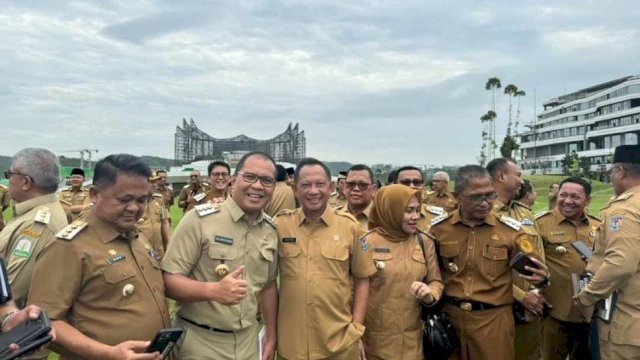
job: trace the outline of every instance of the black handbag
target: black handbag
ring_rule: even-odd
[[[448,359],[455,351],[459,346],[459,339],[456,331],[451,322],[442,308],[442,302],[429,307],[422,305],[421,317],[423,325],[423,352],[425,359],[434,359],[438,360],[443,359]],[[420,246],[426,259],[425,247],[422,238],[418,232],[417,237]],[[426,277],[423,281],[426,283]]]

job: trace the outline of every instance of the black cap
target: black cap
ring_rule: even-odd
[[[295,169],[292,167],[288,167],[290,168],[286,168],[286,171],[287,175],[293,176],[295,172]]]
[[[84,177],[85,175],[85,173],[83,169],[79,168],[73,168],[71,171],[70,175],[80,175]]]
[[[339,171],[338,173],[338,177],[336,178],[341,179],[346,179],[347,173],[347,171]]]
[[[629,163],[640,164],[640,145],[622,145],[615,148],[614,158],[613,159],[613,163]]]

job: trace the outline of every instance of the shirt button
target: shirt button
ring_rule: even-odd
[[[469,292],[465,292],[465,294],[466,296],[470,296],[470,293]]]
[[[471,250],[473,249],[473,246],[471,246],[467,247]]]

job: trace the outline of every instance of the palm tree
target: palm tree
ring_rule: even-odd
[[[512,116],[512,98],[514,95],[518,90],[517,86],[513,84],[510,84],[506,86],[503,93],[509,96],[509,111],[508,124],[506,133],[507,135],[511,135],[512,123],[513,125]]]
[[[495,113],[496,110],[495,105],[495,90],[501,88],[501,84],[500,79],[496,77],[493,77],[488,79],[485,85],[485,89],[492,92],[492,106],[491,110]],[[490,134],[491,141],[495,143],[495,116],[491,121],[487,122],[485,128]],[[495,157],[495,152],[496,151],[492,150],[487,153],[489,157],[489,161]]]
[[[518,90],[512,95],[517,98],[517,110],[516,114],[514,130],[517,135],[518,132],[519,121],[520,113],[520,97],[526,96],[526,92],[522,90]]]

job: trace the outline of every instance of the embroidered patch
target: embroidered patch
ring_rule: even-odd
[[[39,238],[41,234],[40,232],[30,229],[24,229],[20,231],[20,235],[26,235],[33,238]]]
[[[373,251],[377,253],[390,253],[390,249],[388,248],[374,248]]]
[[[533,220],[527,219],[526,218],[522,220],[521,224],[524,225],[533,226],[534,224]]]
[[[623,221],[623,216],[613,216],[610,221],[610,227],[609,227],[612,232],[615,232],[621,229]]]
[[[297,238],[293,237],[288,237],[286,238],[282,238],[282,243],[295,243],[297,242]]]
[[[214,242],[223,244],[228,245],[233,245],[234,240],[231,238],[219,236],[215,236],[214,241]]]
[[[12,254],[14,256],[24,258],[28,258],[30,257],[32,244],[31,240],[27,239],[23,239],[19,240]]]
[[[366,252],[367,250],[368,252],[368,244],[366,240],[366,237],[362,237],[360,240],[362,251]]]

